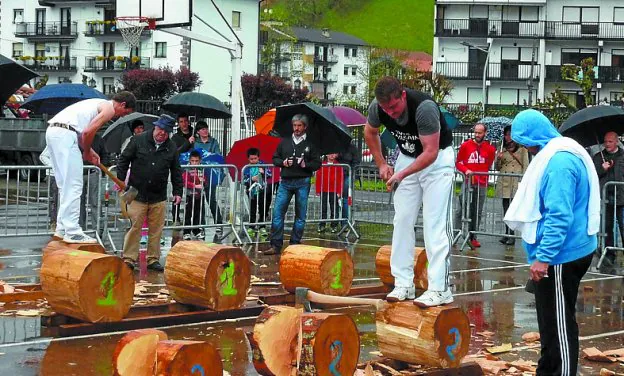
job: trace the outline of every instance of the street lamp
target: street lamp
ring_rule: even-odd
[[[485,107],[487,99],[486,88],[487,71],[488,71],[490,53],[492,42],[492,38],[487,38],[488,46],[485,48],[478,46],[472,44],[467,42],[461,42],[461,44],[468,47],[477,49],[486,53],[486,59],[484,68],[483,72],[482,85],[482,109],[483,117],[485,117]]]

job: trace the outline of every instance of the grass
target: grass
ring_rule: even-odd
[[[367,0],[360,8],[349,11],[328,11],[318,27],[327,27],[331,30],[344,32],[360,38],[375,47],[416,51],[432,52],[433,42],[433,26],[434,0]]]

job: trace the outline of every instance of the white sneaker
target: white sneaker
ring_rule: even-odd
[[[89,236],[85,234],[75,234],[73,235],[66,235],[63,237],[63,241],[67,243],[82,244],[97,244],[98,242],[96,239]]]
[[[387,296],[386,299],[389,302],[394,302],[403,301],[407,299],[415,299],[415,286],[407,287],[400,287],[396,286]]]
[[[421,296],[414,300],[414,305],[424,308],[449,304],[454,301],[451,291],[448,289],[445,291],[440,291],[428,290],[424,292]]]
[[[188,234],[184,234],[183,239],[184,240],[192,240],[192,236],[191,235],[187,233]]]

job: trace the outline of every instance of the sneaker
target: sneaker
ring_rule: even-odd
[[[331,233],[336,233],[338,232],[338,228],[336,226],[332,226],[331,229]]]
[[[204,230],[201,230],[197,236],[196,235],[197,239],[201,240],[205,240],[205,234]]]
[[[320,233],[318,234],[325,232],[325,226],[319,225],[317,228],[317,233]]]
[[[191,234],[187,234],[189,233],[185,234],[184,233],[183,240],[192,240],[192,238]]]
[[[56,240],[60,240],[64,239],[65,234],[62,232],[55,231],[53,235],[53,238]]]
[[[133,261],[129,260],[124,260],[124,263],[133,271],[135,270],[136,266],[136,265]]]
[[[75,234],[73,235],[66,235],[63,237],[63,241],[67,243],[78,244],[96,244],[98,243],[96,239],[89,236],[85,234]]]
[[[407,299],[415,299],[415,286],[407,287],[400,287],[396,286],[386,297],[387,302],[394,302],[403,301]]]
[[[507,242],[505,243],[508,245],[515,245],[515,240],[516,242],[515,238],[508,238]]]
[[[147,266],[147,269],[153,270],[161,272],[164,271],[164,267],[158,262],[160,261],[154,261]]]
[[[471,239],[469,243],[472,249],[481,247],[481,243],[476,239]]]
[[[263,254],[266,255],[275,255],[280,253],[280,249],[279,251],[276,247],[271,247],[268,249],[263,251]]]
[[[161,237],[160,241],[160,245],[163,246],[165,245],[165,238],[163,237]]]
[[[501,237],[503,238],[499,239],[499,243],[503,244],[507,244],[507,241],[510,239],[507,237]]]
[[[414,305],[419,307],[424,308],[449,304],[454,301],[451,293],[448,289],[445,291],[440,291],[428,290],[424,292],[421,296],[414,300]]]
[[[146,245],[148,241],[147,236],[143,235],[141,237],[140,244],[145,245]]]

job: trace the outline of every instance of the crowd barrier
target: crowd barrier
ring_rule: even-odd
[[[617,200],[618,193],[624,195],[620,190],[624,190],[624,182],[608,182],[602,187],[601,198],[601,221],[600,228],[599,247],[601,254],[597,267],[599,268],[602,266],[609,251],[624,251],[624,200]]]

